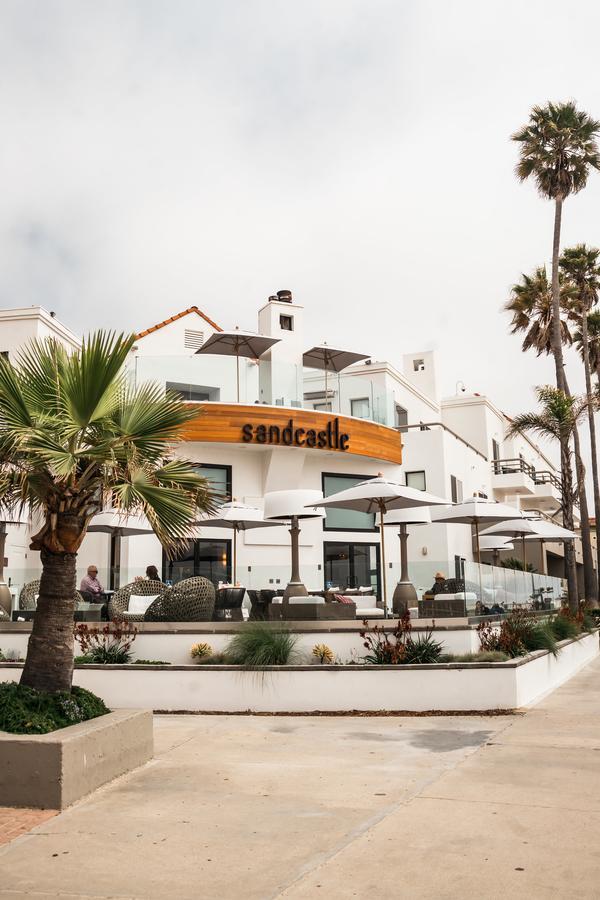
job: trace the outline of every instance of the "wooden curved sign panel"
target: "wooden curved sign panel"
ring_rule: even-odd
[[[393,429],[368,421],[309,410],[256,405],[245,405],[214,403],[207,403],[202,405],[198,418],[185,427],[184,439],[189,441],[255,444],[269,448],[276,446],[286,446],[299,447],[316,451],[323,450],[368,457],[398,464],[402,463],[402,447],[400,433]]]

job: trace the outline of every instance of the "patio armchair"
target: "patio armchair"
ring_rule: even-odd
[[[37,600],[40,589],[40,578],[24,585],[20,592],[18,605],[20,610],[35,610],[37,605]],[[75,600],[74,609],[77,610],[80,604],[83,603],[83,598],[80,592],[75,590]]]
[[[163,594],[168,590],[161,581],[141,580],[128,584],[114,593],[108,603],[108,617],[110,621],[120,620],[131,622],[140,622],[148,619],[150,615],[161,615]],[[135,603],[135,597],[151,598],[148,606],[144,610],[144,602]]]
[[[271,590],[249,590],[247,592],[251,603],[251,607],[249,615],[249,620],[269,620],[269,607],[275,595],[275,591]]]
[[[195,576],[181,581],[163,591],[162,595],[149,607],[144,617],[145,621],[190,622],[203,621],[211,621],[215,605],[215,590],[212,582],[203,577]]]

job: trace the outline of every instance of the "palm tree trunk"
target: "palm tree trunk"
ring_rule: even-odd
[[[587,308],[582,311],[582,328],[583,350],[586,390],[586,395],[588,410],[588,419],[590,436],[594,502],[594,511],[596,526],[596,535],[598,532],[598,524],[600,516],[600,482],[598,470],[598,461],[595,422],[595,412],[592,385],[587,318]],[[596,577],[600,579],[600,543],[596,540]],[[597,604],[600,603],[600,594],[597,590],[595,597]]]
[[[567,442],[567,455],[563,456],[561,442],[561,457],[563,516],[563,526],[570,530],[574,530],[573,504],[573,481],[570,450]],[[567,585],[569,608],[573,614],[577,614],[579,610],[579,598],[576,567],[576,559],[574,541],[565,541],[564,546],[565,574]]]
[[[73,617],[76,586],[76,554],[64,553],[54,554],[42,549],[41,558],[43,566],[40,585],[40,591],[25,663],[20,683],[45,692],[71,691],[73,670]]]
[[[567,393],[565,380],[564,363],[561,335],[559,263],[562,210],[562,197],[558,196],[555,201],[555,209],[552,258],[552,348],[555,364],[557,388]],[[560,441],[563,521],[566,528],[573,529],[573,483],[569,442],[568,436],[561,434]],[[579,600],[577,581],[575,549],[572,542],[565,542],[565,577],[567,581],[570,609],[578,612]]]
[[[589,510],[587,500],[587,490],[585,485],[586,473],[581,453],[581,448],[578,427],[575,423],[573,433],[576,467],[577,489],[572,496],[579,496],[581,538],[584,575],[584,592],[586,602],[595,604],[598,591],[598,585],[594,562],[591,540],[591,530],[589,520]],[[565,373],[564,378],[564,390],[567,396],[571,396],[569,386]]]

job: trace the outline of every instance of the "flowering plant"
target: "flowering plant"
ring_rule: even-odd
[[[211,655],[213,653],[211,645],[205,642],[201,642],[193,645],[190,652],[192,658],[197,659],[201,659]]]
[[[91,627],[86,623],[77,623],[74,627],[74,638],[79,644],[87,662],[102,664],[122,664],[130,662],[132,657],[131,647],[139,630],[131,623],[121,621],[100,626]]]
[[[335,656],[331,648],[324,644],[316,644],[312,649],[312,655],[316,657],[321,664],[334,664]]]

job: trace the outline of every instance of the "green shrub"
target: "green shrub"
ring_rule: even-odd
[[[134,661],[134,665],[170,665],[171,663],[167,661],[151,660],[139,659]]]
[[[94,661],[90,656],[86,655],[80,655],[74,657],[74,664],[75,666],[88,664],[92,664]]]
[[[584,612],[582,618],[582,629],[586,632],[590,632],[598,627],[595,617],[591,613]]]
[[[289,631],[283,630],[276,630],[268,623],[255,622],[244,625],[243,629],[232,638],[226,648],[225,655],[228,663],[251,667],[282,665],[288,664],[295,656],[294,652],[298,637]]]
[[[441,643],[435,640],[430,632],[426,632],[425,635],[419,635],[415,640],[411,637],[406,640],[404,656],[402,660],[402,664],[430,664],[439,662],[443,647]]]
[[[530,652],[538,650],[548,650],[553,656],[557,656],[558,651],[556,638],[550,622],[546,621],[535,624],[523,637],[525,648]]]
[[[103,715],[109,712],[103,701],[90,692],[78,687],[73,687],[70,694],[65,692],[50,694],[12,682],[0,683],[0,731],[21,734],[43,734]]]
[[[550,620],[552,631],[557,641],[575,638],[580,632],[579,626],[577,624],[573,619],[568,616],[561,614],[559,614]]]

